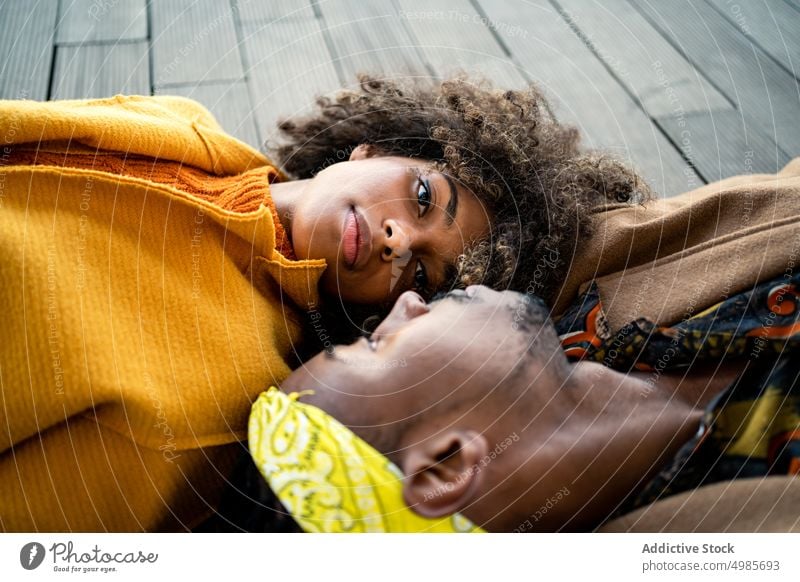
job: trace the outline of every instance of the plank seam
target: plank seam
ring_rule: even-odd
[[[317,0],[309,0],[314,14],[323,37],[323,40],[331,57],[331,61],[339,81],[340,86],[345,86],[346,82],[343,68],[338,54],[335,49],[335,45],[329,31],[326,18],[319,7]]]
[[[248,58],[244,44],[244,33],[239,10],[238,0],[231,0],[231,5],[234,28],[237,40],[238,50],[243,71],[243,80],[247,88],[247,99],[250,112],[250,122],[254,129],[257,142],[260,150],[264,151],[264,143],[259,125],[256,121],[255,111],[253,105],[254,101],[253,96],[253,89],[250,82],[250,71]]]
[[[630,5],[649,23],[680,55],[690,63],[693,67],[705,80],[711,86],[728,101],[735,110],[739,109],[736,103],[726,91],[709,77],[694,59],[690,58],[686,51],[672,37],[670,31],[663,28],[656,22],[634,2],[627,0]],[[669,24],[666,29],[670,29]]]
[[[770,59],[785,72],[796,80],[800,81],[800,74],[789,69],[785,64],[775,57],[760,43],[756,37],[745,33],[730,17],[711,2],[706,2],[710,8],[722,16],[723,21],[734,27],[738,32],[744,38],[762,53]],[[783,36],[779,29],[775,29],[781,36],[783,40]]]
[[[580,30],[574,20],[567,17],[567,13],[557,0],[549,0],[554,8],[571,30],[576,34],[583,45],[594,55],[601,65],[650,121],[654,126],[667,140],[685,162],[698,176],[703,183],[708,183],[706,179],[700,171],[671,138],[665,129],[657,120],[657,118],[650,114],[644,106],[641,100],[631,89],[628,85],[621,80],[617,74],[600,55],[598,51],[587,34]]]
[[[513,56],[511,50],[499,34],[495,27],[491,27],[487,26],[488,30],[502,50],[509,58]],[[481,5],[479,4],[478,0],[469,0],[469,2],[482,19],[482,24],[483,22],[485,27],[487,23],[491,21]]]

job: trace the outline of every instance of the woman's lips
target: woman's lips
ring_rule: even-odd
[[[354,207],[350,207],[346,216],[342,236],[342,247],[344,260],[348,268],[353,269],[358,266],[362,266],[368,260],[371,249],[371,240],[369,228],[361,214]]]
[[[353,268],[358,258],[359,250],[359,231],[358,222],[353,208],[349,208],[345,221],[342,238],[342,245],[345,262],[349,268]]]

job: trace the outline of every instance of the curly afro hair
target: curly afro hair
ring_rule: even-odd
[[[476,284],[537,294],[550,303],[558,292],[578,241],[591,234],[590,213],[608,202],[638,203],[652,196],[645,182],[620,161],[601,153],[581,151],[578,129],[558,122],[542,92],[535,86],[513,91],[497,90],[486,80],[475,80],[463,75],[439,82],[402,82],[361,75],[356,89],[342,90],[333,97],[318,97],[313,114],[282,121],[279,125],[282,143],[270,152],[286,173],[297,178],[310,178],[329,165],[346,159],[354,148],[364,143],[384,154],[426,159],[476,194],[492,218],[491,232],[485,239],[470,245],[454,266],[450,289]],[[349,320],[357,321],[351,307]]]

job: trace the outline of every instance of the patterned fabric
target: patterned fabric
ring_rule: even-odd
[[[274,387],[260,395],[252,408],[249,426],[249,448],[254,462],[272,490],[299,525],[307,532],[475,532],[483,531],[459,514],[437,519],[422,518],[407,507],[402,496],[402,473],[390,461],[344,426],[320,409],[297,401],[299,394],[286,395]]]
[[[734,382],[708,405],[696,436],[684,445],[670,462],[653,478],[628,499],[616,514],[621,514],[669,495],[715,482],[740,478],[780,474],[800,474],[800,296],[800,275],[787,271],[786,275],[759,285],[750,291],[732,297],[696,315],[688,308],[685,319],[673,326],[658,326],[644,319],[633,321],[612,333],[606,324],[597,288],[591,285],[555,325],[566,353],[571,359],[590,359],[620,371],[638,370],[651,372],[650,382],[655,382],[662,372],[689,367],[697,362],[736,358],[749,360],[746,368]]]

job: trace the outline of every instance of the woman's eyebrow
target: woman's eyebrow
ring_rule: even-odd
[[[458,196],[458,191],[454,182],[450,176],[444,173],[441,174],[447,182],[450,192],[450,198],[445,209],[446,216],[445,217],[445,222],[447,227],[451,227],[454,222],[458,206],[459,199]]]

